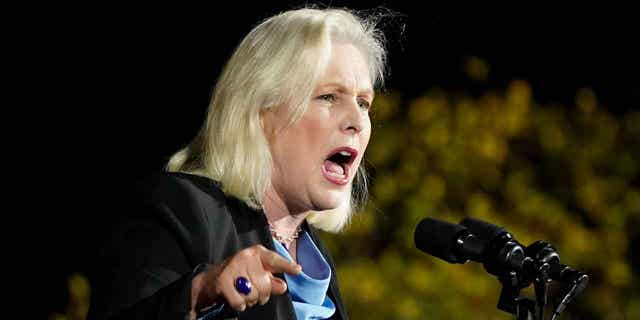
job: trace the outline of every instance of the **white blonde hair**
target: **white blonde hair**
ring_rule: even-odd
[[[382,34],[376,27],[378,16],[362,18],[344,9],[323,9],[305,8],[285,12],[266,19],[251,31],[241,42],[224,68],[216,84],[203,127],[189,145],[173,155],[168,162],[166,169],[173,172],[179,171],[205,176],[219,182],[224,192],[243,201],[252,208],[262,208],[264,194],[271,180],[272,160],[268,143],[260,123],[260,113],[280,106],[287,106],[290,125],[305,113],[314,89],[328,62],[332,42],[344,42],[352,44],[362,52],[370,67],[370,75],[374,86],[382,86],[386,53]],[[338,208],[319,214],[314,212],[306,219],[313,225],[326,231],[337,232],[347,224],[352,213],[363,205],[367,197],[366,172],[361,164],[354,182],[350,199]]]

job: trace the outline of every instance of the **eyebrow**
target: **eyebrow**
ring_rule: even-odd
[[[323,84],[322,83],[319,87],[321,88],[332,87],[338,88],[337,89],[342,92],[347,92],[349,91],[346,86],[345,87],[342,83],[336,82],[331,82]],[[365,94],[370,95],[372,99],[374,98],[375,94],[374,90],[370,87],[364,89],[363,88],[357,89],[359,90],[358,94]]]

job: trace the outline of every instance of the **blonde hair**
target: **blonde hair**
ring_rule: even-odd
[[[304,114],[313,91],[328,62],[332,41],[350,43],[360,50],[367,60],[374,87],[382,85],[386,53],[382,34],[376,29],[377,17],[361,18],[345,9],[323,9],[305,8],[281,13],[265,20],[252,30],[241,42],[224,68],[215,87],[204,125],[189,145],[173,155],[168,162],[166,169],[173,172],[179,171],[205,176],[221,183],[222,191],[243,201],[252,208],[261,209],[264,194],[271,180],[272,161],[268,143],[260,123],[260,113],[279,106],[288,106],[288,121],[291,125]],[[353,184],[351,198],[338,208],[326,212],[310,214],[307,220],[313,225],[326,231],[337,232],[347,224],[352,213],[365,203],[367,196],[366,172],[361,164]]]

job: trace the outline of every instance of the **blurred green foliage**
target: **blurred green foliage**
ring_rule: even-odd
[[[80,273],[72,273],[67,280],[67,291],[68,301],[64,313],[54,313],[49,316],[49,320],[82,320],[86,319],[88,313],[91,289],[89,281],[86,276]]]
[[[324,236],[337,263],[341,286],[351,318],[359,319],[514,319],[512,315],[496,309],[500,288],[498,280],[485,272],[480,264],[451,265],[416,250],[413,243],[413,229],[423,217],[433,217],[456,223],[466,216],[473,216],[505,227],[525,246],[542,238],[556,246],[564,263],[590,274],[591,280],[586,292],[570,305],[561,319],[640,319],[640,290],[637,270],[632,269],[631,256],[638,254],[638,248],[631,247],[631,240],[639,237],[640,207],[640,112],[614,116],[601,107],[594,92],[586,88],[577,92],[574,106],[536,104],[530,84],[516,79],[504,90],[487,92],[480,96],[446,92],[435,88],[418,98],[408,101],[398,92],[390,92],[375,98],[373,135],[366,156],[372,169],[371,202],[365,213],[356,216],[345,234]],[[481,60],[470,60],[465,69],[472,79],[485,79],[488,68]]]

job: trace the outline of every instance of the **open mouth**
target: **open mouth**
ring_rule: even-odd
[[[329,157],[324,161],[324,169],[325,177],[332,182],[339,184],[346,184],[350,175],[350,168],[358,153],[356,149],[348,147],[342,147],[332,151]]]

